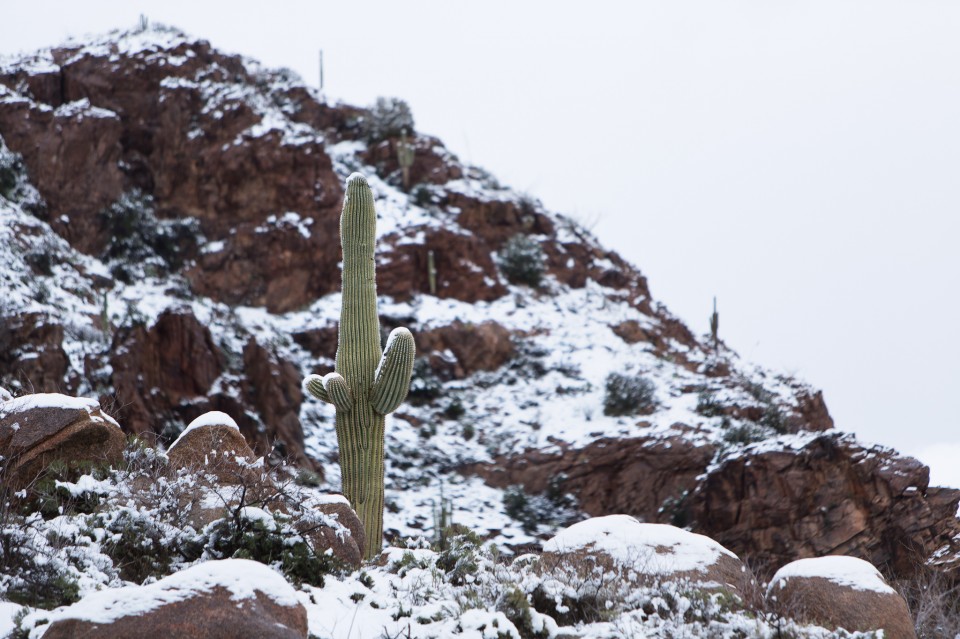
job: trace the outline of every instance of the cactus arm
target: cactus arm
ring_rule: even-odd
[[[406,397],[409,389],[415,355],[415,349],[414,338],[408,329],[402,327],[393,330],[390,334],[385,350],[376,371],[370,400],[374,410],[383,415],[393,412]]]
[[[304,389],[316,398],[327,403],[332,403],[324,386],[323,385],[323,378],[319,375],[312,374],[305,378],[303,384]]]
[[[337,373],[333,372],[322,377],[318,375],[309,375],[304,382],[305,389],[313,396],[325,402],[333,404],[340,411],[349,412],[353,405],[353,399],[345,379]]]

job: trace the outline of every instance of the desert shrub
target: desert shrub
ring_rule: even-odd
[[[549,480],[547,488],[541,495],[527,495],[522,486],[514,485],[507,488],[503,495],[504,510],[507,515],[520,523],[523,530],[528,534],[535,534],[541,525],[554,526],[567,524],[577,516],[577,500],[562,489],[566,476],[558,475]]]
[[[545,271],[545,256],[539,243],[526,235],[517,234],[507,240],[498,253],[498,263],[501,270],[510,283],[536,287],[540,285]]]
[[[906,601],[914,619],[918,639],[929,639],[960,636],[960,584],[953,583],[944,573],[922,566],[913,579],[897,581],[894,585]]]
[[[1,138],[0,141],[0,197],[13,201],[16,197],[21,178],[25,172],[22,156],[11,152],[6,147]]]
[[[311,543],[292,527],[287,519],[277,516],[273,518],[241,516],[227,517],[212,523],[204,531],[204,552],[207,557],[215,559],[242,558],[277,566],[289,580],[297,584],[307,583],[321,588],[324,583],[324,575],[344,571],[339,561],[331,555],[316,552]]]
[[[786,417],[780,409],[774,404],[767,405],[758,423],[762,426],[770,429],[779,434],[784,434],[788,432],[788,422]]]
[[[109,522],[98,521],[107,532],[101,547],[103,552],[110,557],[122,579],[140,584],[151,577],[159,578],[171,573],[171,565],[176,558],[185,555],[191,559],[197,558],[200,553],[187,551],[185,539],[172,539],[163,525],[156,521],[153,516],[130,510],[123,510]]]
[[[749,423],[745,423],[736,426],[731,425],[724,430],[723,437],[724,442],[731,445],[745,445],[761,441],[767,438],[768,434],[763,428],[757,425]]]
[[[655,387],[653,383],[641,375],[629,375],[613,372],[607,376],[605,384],[604,414],[610,416],[624,416],[648,413],[656,408]]]
[[[414,131],[414,120],[408,104],[402,99],[390,97],[378,97],[375,104],[364,119],[362,127],[364,135],[370,143],[374,144],[388,138],[400,136],[405,129],[409,135]]]
[[[37,538],[37,530],[31,521],[20,522],[11,522],[0,528],[0,580],[2,584],[2,598],[24,606],[49,609],[73,603],[79,600],[79,585],[74,575],[65,562],[58,560],[47,539]]]
[[[501,612],[513,623],[520,635],[521,639],[546,639],[550,634],[544,627],[535,632],[531,611],[531,606],[525,593],[514,584],[505,589],[496,604],[496,609]]]
[[[441,535],[444,541],[443,548],[439,550],[436,564],[444,573],[448,582],[456,586],[463,585],[477,573],[478,567],[478,554],[482,545],[480,538],[466,527],[454,524],[446,528]]]
[[[713,417],[722,415],[724,406],[716,397],[713,393],[705,390],[698,393],[697,404],[695,410],[698,414],[707,417]]]
[[[418,358],[414,364],[410,387],[406,400],[413,406],[421,406],[432,403],[443,395],[443,384],[434,372],[426,358]]]
[[[152,197],[137,190],[126,194],[100,214],[101,225],[109,235],[109,242],[100,257],[111,264],[112,275],[126,284],[141,276],[144,268],[153,267],[162,271],[177,271],[196,250],[199,227],[195,219],[175,220],[160,220],[156,217]]]

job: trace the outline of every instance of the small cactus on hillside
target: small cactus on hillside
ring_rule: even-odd
[[[718,337],[719,317],[716,306],[716,297],[714,297],[713,304],[713,312],[710,319],[710,324],[712,339],[714,346],[714,350],[718,349],[719,343]]]
[[[384,443],[385,415],[394,411],[405,398],[409,389],[415,353],[414,339],[408,328],[396,328],[390,333],[385,349],[381,352],[375,276],[375,215],[372,191],[363,175],[355,173],[348,178],[340,225],[343,254],[342,303],[335,371],[324,376],[310,375],[304,381],[304,386],[312,395],[335,406],[337,435],[344,493],[363,523],[367,540],[364,555],[369,559],[379,554],[382,544],[384,493]]]
[[[413,164],[415,156],[415,147],[407,140],[407,130],[403,129],[400,140],[396,145],[396,150],[398,163],[401,169],[402,177],[402,182],[404,191],[409,191],[410,185],[410,169]]]

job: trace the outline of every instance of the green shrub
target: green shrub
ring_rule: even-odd
[[[510,486],[504,491],[503,498],[504,510],[507,515],[520,523],[523,530],[528,534],[535,534],[541,525],[554,526],[567,524],[578,514],[576,500],[562,489],[567,476],[561,474],[550,479],[545,491],[538,495],[530,495],[519,485]]]
[[[545,256],[539,243],[526,235],[518,234],[508,239],[498,254],[498,263],[501,270],[510,283],[535,287],[540,286],[545,270]]]
[[[227,517],[213,523],[205,529],[205,554],[214,559],[237,558],[249,559],[270,565],[278,565],[283,574],[292,582],[322,587],[324,583],[324,575],[343,572],[343,567],[337,559],[324,553],[317,553],[309,542],[282,519],[266,521],[260,519],[252,520],[241,517]]]
[[[699,414],[706,417],[713,417],[723,415],[724,405],[709,391],[705,390],[698,393],[698,399],[695,411]]]
[[[443,395],[443,384],[433,371],[426,358],[418,358],[415,362],[409,391],[407,397],[407,402],[414,406],[421,406],[432,403]]]
[[[109,262],[113,276],[127,284],[140,277],[152,267],[160,272],[175,272],[181,268],[186,260],[196,252],[199,229],[195,219],[171,220],[159,220],[155,214],[153,198],[138,190],[126,194],[100,214],[101,227],[109,234],[109,241],[100,258]]]
[[[502,594],[497,602],[496,609],[505,615],[517,629],[522,639],[545,639],[550,636],[545,627],[538,632],[534,630],[530,604],[526,594],[515,585],[510,585]]]
[[[604,414],[610,416],[625,416],[650,413],[656,408],[655,387],[653,383],[641,375],[627,375],[614,372],[609,374],[605,383]]]
[[[123,511],[103,527],[108,534],[102,545],[102,551],[111,558],[122,579],[141,584],[150,577],[161,578],[171,573],[171,564],[178,554],[178,550],[192,558],[198,557],[199,553],[182,552],[181,543],[171,543],[166,537],[164,529],[153,517],[136,511]]]
[[[32,537],[34,530],[28,526],[12,524],[0,528],[0,575],[8,576],[1,597],[17,604],[38,608],[51,609],[79,601],[79,584],[66,564],[50,554],[51,548]]]

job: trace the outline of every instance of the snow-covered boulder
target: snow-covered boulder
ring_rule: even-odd
[[[571,525],[543,544],[543,561],[602,563],[629,570],[637,579],[663,581],[685,579],[705,584],[710,583],[735,589],[744,572],[743,565],[736,555],[712,539],[670,525],[642,523],[629,515],[611,515],[590,519]]]
[[[39,393],[6,400],[0,403],[0,456],[7,460],[5,481],[17,487],[28,484],[56,460],[70,465],[78,463],[115,463],[121,460],[126,439],[117,422],[103,412],[97,400],[49,393]]]
[[[563,530],[544,544],[539,564],[542,582],[533,595],[539,609],[550,610],[559,623],[567,624],[592,620],[592,611],[600,610],[639,587],[656,588],[679,581],[701,589],[738,595],[745,576],[743,564],[736,555],[710,538],[667,525],[642,523],[628,515],[610,515],[585,520]]]
[[[145,586],[131,586],[99,591],[70,606],[53,612],[39,611],[25,619],[27,625],[47,619],[50,623],[43,635],[47,639],[65,639],[82,636],[88,639],[140,639],[144,637],[196,637],[206,639],[232,639],[236,637],[256,637],[264,639],[307,639],[307,612],[299,601],[295,590],[281,575],[264,564],[242,559],[229,559],[202,563]]]
[[[185,468],[215,475],[221,483],[238,484],[251,474],[256,461],[255,455],[233,419],[228,415],[219,411],[212,411],[203,414],[193,420],[171,445],[167,452],[172,467],[176,469]]]
[[[857,558],[842,556],[825,556],[794,561],[779,569],[767,587],[767,596],[783,614],[799,621],[816,624],[832,629],[842,628],[849,631],[871,631],[883,629],[885,639],[916,639],[913,622],[905,601],[884,579],[877,569],[870,563]]]

